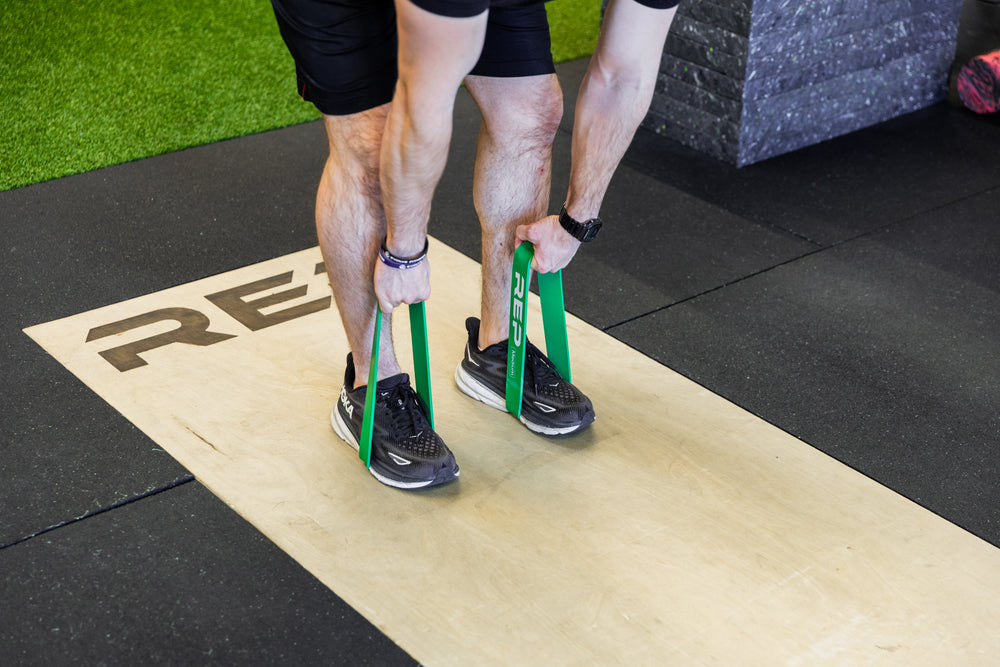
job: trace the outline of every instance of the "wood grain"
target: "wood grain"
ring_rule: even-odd
[[[204,296],[291,271],[293,285],[307,285],[306,294],[267,307],[265,314],[328,296],[316,248],[25,330],[36,341],[197,476],[210,489],[421,662],[428,665],[509,664],[991,664],[1000,652],[1000,551],[571,316],[569,322],[574,380],[593,399],[599,420],[575,438],[551,440],[532,435],[510,416],[464,397],[451,379],[465,342],[464,318],[478,312],[479,265],[456,252],[432,240],[432,297],[427,306],[437,429],[456,454],[463,473],[457,483],[430,491],[402,492],[378,484],[329,426],[328,416],[340,389],[347,347],[335,309],[325,309],[251,331]],[[90,329],[163,308],[191,308],[209,317],[210,331],[234,336],[206,346],[173,343],[140,354],[147,365],[121,372],[98,353],[178,326],[167,321],[87,342]],[[410,365],[404,308],[394,325],[404,366]],[[538,301],[533,296],[528,326],[533,338],[542,339]]]

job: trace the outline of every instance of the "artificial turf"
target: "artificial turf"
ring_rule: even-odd
[[[295,95],[294,66],[281,40],[268,0],[233,0],[223,3],[206,0],[77,0],[68,3],[51,0],[3,0],[4,31],[0,31],[0,191],[100,167],[314,119],[319,113]],[[588,55],[593,50],[599,25],[600,5],[596,0],[558,0],[547,4],[556,62]]]

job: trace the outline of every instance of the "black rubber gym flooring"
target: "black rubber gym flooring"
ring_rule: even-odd
[[[1000,546],[1000,334],[1000,123],[944,104],[739,171],[641,130],[617,175],[601,212],[609,224],[598,242],[584,249],[566,273],[566,303],[572,313],[994,545]],[[22,333],[24,328],[314,246],[313,197],[326,146],[321,124],[313,123],[188,150],[2,193],[3,390],[0,549],[0,648],[18,664],[231,663],[389,664],[411,662],[405,653],[214,496],[177,463]],[[478,229],[469,194],[478,115],[464,90],[459,97],[452,154],[435,203],[431,234],[478,260]],[[564,194],[568,168],[570,112],[557,139],[553,205]],[[559,66],[570,111],[584,62]]]

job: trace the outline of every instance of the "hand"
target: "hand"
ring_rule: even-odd
[[[515,247],[519,246],[522,241],[530,241],[534,246],[534,256],[532,262],[532,269],[539,273],[550,273],[558,271],[567,266],[573,258],[581,243],[566,231],[560,225],[558,216],[553,215],[541,219],[533,223],[517,226]]]
[[[429,259],[425,258],[419,265],[408,269],[395,269],[376,259],[374,275],[374,289],[381,310],[386,315],[390,314],[395,307],[402,304],[410,304],[426,301],[430,295],[430,274]]]

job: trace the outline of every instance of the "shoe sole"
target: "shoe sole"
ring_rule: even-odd
[[[374,467],[368,467],[370,474],[383,484],[396,488],[405,489],[414,489],[447,483],[458,477],[459,473],[442,481],[437,478],[430,480],[414,482],[406,482],[391,478],[379,473]],[[330,419],[333,431],[356,451],[360,450],[359,442],[342,418],[339,409],[335,406],[331,412]]]
[[[505,397],[499,395],[490,388],[465,371],[460,362],[455,371],[455,381],[461,391],[470,397],[499,410],[506,413]],[[590,421],[571,426],[558,428],[541,425],[526,419],[523,413],[519,418],[520,422],[534,433],[546,436],[558,436],[571,434],[592,423]]]

